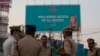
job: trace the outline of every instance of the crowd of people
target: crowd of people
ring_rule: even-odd
[[[23,36],[21,36],[21,32],[22,33],[18,27],[10,27],[10,34],[3,44],[3,52],[4,56],[77,56],[76,45],[72,37],[72,29],[70,28],[65,28],[63,31],[63,35],[64,39],[61,45],[62,46],[57,47],[55,43],[56,43],[58,42],[54,41],[53,42],[45,35],[42,36],[40,40],[37,40],[35,37],[36,27],[32,25],[26,25],[25,28],[25,35]],[[99,51],[100,49],[95,47],[96,44],[94,39],[90,38],[88,39],[87,40],[88,45],[89,49],[88,52],[88,56],[100,56],[100,51]],[[57,55],[52,54],[54,53],[54,52],[55,51]],[[51,46],[50,45],[52,46],[53,43],[53,47],[49,47]]]

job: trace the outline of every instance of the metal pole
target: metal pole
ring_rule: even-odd
[[[77,44],[79,44],[79,30],[77,33]]]
[[[53,51],[52,47],[53,45],[51,35],[52,31],[50,27],[49,30],[49,37],[51,48],[51,56],[53,56]]]

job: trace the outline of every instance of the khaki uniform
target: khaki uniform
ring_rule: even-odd
[[[92,47],[92,51],[90,50],[88,50],[88,52],[87,56],[100,56],[100,48],[98,48],[94,46],[95,47]],[[94,39],[90,38],[88,38],[87,41],[89,46],[92,46],[90,44],[92,44],[96,45],[96,43]]]
[[[97,49],[99,48],[93,48],[93,50],[92,51],[88,50],[88,55],[86,56],[100,56],[100,51],[97,52]]]
[[[26,35],[24,38],[19,41],[18,42],[18,43],[15,49],[14,54],[13,56],[39,56],[40,54],[41,49],[42,45],[42,44],[31,36],[30,35]]]
[[[64,49],[65,53],[70,55],[71,56],[76,56],[76,46],[74,40],[67,38],[65,39],[64,40]]]
[[[40,55],[41,56],[50,56],[51,54],[51,49],[49,48],[42,47],[42,49]]]

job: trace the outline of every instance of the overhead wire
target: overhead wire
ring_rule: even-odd
[[[100,28],[85,28],[83,29],[81,30],[89,30],[100,29]]]
[[[100,31],[95,31],[97,32],[86,33],[88,34],[82,34],[84,35],[88,35],[93,34],[100,33]]]
[[[93,34],[100,33],[100,31],[95,31],[97,32],[94,32],[82,34],[82,36],[85,36]],[[76,36],[78,35],[74,35],[72,36]]]

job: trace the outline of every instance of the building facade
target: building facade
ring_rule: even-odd
[[[0,38],[6,37],[8,25],[9,17],[8,19],[9,9],[10,8],[9,4],[5,3],[0,3]]]

